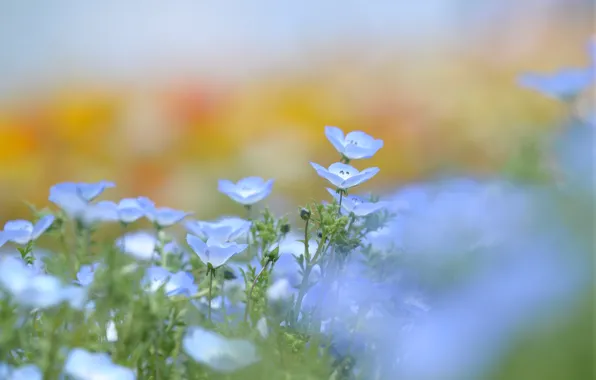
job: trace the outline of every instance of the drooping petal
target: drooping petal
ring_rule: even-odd
[[[220,267],[220,266],[225,264],[232,256],[245,250],[247,246],[246,244],[227,243],[222,243],[218,244],[217,242],[208,241],[209,251],[209,261],[214,268]]]
[[[207,265],[209,261],[209,257],[207,254],[208,250],[207,246],[203,240],[196,236],[191,234],[187,234],[186,240],[188,244],[191,248],[199,257],[204,264]]]
[[[37,239],[42,234],[51,226],[55,219],[56,218],[52,215],[47,215],[43,217],[42,217],[35,225],[31,234],[31,238],[33,239]]]
[[[327,138],[334,147],[340,154],[344,154],[345,141],[344,134],[342,130],[336,127],[332,126],[325,126],[325,134]]]
[[[165,207],[163,208],[159,208],[155,210],[154,217],[154,222],[158,225],[162,227],[168,227],[173,225],[179,222],[189,215],[189,214],[183,211],[177,210],[170,208]]]

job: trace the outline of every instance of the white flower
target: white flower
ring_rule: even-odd
[[[371,158],[379,149],[383,147],[383,140],[376,139],[361,131],[354,131],[349,133],[345,137],[342,130],[336,127],[326,126],[325,129],[325,135],[332,144],[343,157],[350,159],[358,159]]]
[[[318,175],[328,180],[332,184],[339,189],[345,190],[360,185],[373,177],[379,172],[379,168],[374,167],[366,169],[361,172],[349,165],[341,163],[335,163],[331,165],[326,169],[318,164],[310,162],[311,164],[316,171]]]
[[[252,205],[266,198],[271,192],[274,181],[270,180],[266,181],[259,177],[248,177],[238,181],[236,184],[228,180],[219,180],[218,189],[221,193],[228,195],[232,199],[237,202],[244,205]]]
[[[205,365],[216,371],[226,373],[230,373],[257,362],[260,359],[253,344],[249,341],[236,339],[229,339],[210,331],[197,327],[190,327],[183,339],[183,347],[186,353],[196,361]]]

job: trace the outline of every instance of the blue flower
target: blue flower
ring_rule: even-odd
[[[246,206],[252,205],[266,198],[271,192],[274,181],[270,180],[266,181],[259,177],[248,177],[238,181],[236,184],[228,180],[220,180],[218,186],[218,190],[222,193],[228,196],[235,201]]]
[[[349,214],[353,214],[360,217],[366,216],[370,214],[374,213],[388,206],[388,202],[366,202],[363,198],[353,195],[348,195],[342,197],[342,208]],[[336,191],[327,187],[328,192],[339,202],[340,198]]]
[[[340,154],[347,159],[360,159],[371,158],[379,149],[383,147],[383,140],[375,139],[369,135],[361,131],[355,131],[348,133],[345,137],[342,130],[336,127],[326,126],[325,129],[325,134],[328,139]]]
[[[10,294],[14,301],[23,307],[44,309],[56,306],[64,302],[68,302],[74,307],[78,306],[85,293],[75,291],[70,287],[63,287],[59,279],[50,275],[38,274],[30,267],[26,266],[23,261],[13,257],[8,256],[0,260],[0,286],[6,293]]]
[[[35,240],[50,227],[54,220],[54,215],[48,215],[43,217],[34,225],[30,222],[25,220],[15,220],[7,222],[4,226],[4,231],[2,232],[3,238],[14,243],[23,245]]]
[[[64,373],[73,378],[79,380],[93,380],[97,379],[124,380],[132,380],[136,379],[135,373],[130,369],[113,363],[109,355],[104,353],[92,353],[80,348],[75,348],[70,351],[64,366]]]
[[[222,241],[234,241],[246,235],[249,231],[251,226],[251,222],[241,218],[233,217],[227,217],[214,222],[192,221],[186,223],[187,230],[193,234],[200,236],[206,239],[212,237]]]
[[[155,266],[147,268],[143,282],[149,291],[153,292],[163,286],[166,295],[171,296],[183,294],[183,295],[190,296],[196,293],[198,289],[194,282],[194,277],[189,273],[181,271],[175,274],[171,273],[162,267]]]
[[[311,162],[311,164],[316,171],[318,175],[328,180],[328,181],[339,189],[345,190],[360,185],[373,177],[379,172],[379,168],[374,167],[366,169],[361,172],[349,165],[341,163],[335,163],[331,165],[326,169],[318,164]]]
[[[191,234],[187,234],[187,242],[192,249],[199,257],[205,265],[210,264],[215,268],[217,268],[223,265],[233,256],[243,251],[247,248],[248,244],[239,244],[227,242],[222,242],[221,240],[210,238],[205,242],[198,237]]]
[[[588,87],[595,77],[590,69],[567,68],[569,69],[562,69],[552,75],[531,74],[531,73],[520,76],[518,81],[519,85],[539,92],[548,97],[561,100],[570,100],[576,97]]]
[[[145,215],[145,210],[142,208],[137,200],[132,198],[124,198],[118,203],[110,201],[102,201],[97,203],[97,205],[103,208],[106,213],[106,219],[110,219],[114,221],[119,221],[126,224],[134,222]]]
[[[158,259],[157,254],[155,251],[157,243],[157,238],[153,234],[143,231],[139,231],[124,235],[116,241],[117,247],[126,254],[131,256],[139,260],[149,261],[153,259]]]
[[[4,380],[42,380],[42,372],[37,366],[33,365],[27,365],[16,368],[11,366],[4,363],[0,363],[0,378]]]
[[[66,212],[69,216],[77,218],[85,211],[87,205],[98,196],[107,188],[115,187],[114,183],[106,181],[101,181],[97,183],[80,183],[66,182],[57,184],[51,187],[50,190],[49,200],[57,205]]]
[[[205,365],[216,371],[224,373],[231,373],[237,370],[255,363],[260,360],[255,347],[251,342],[245,340],[233,339],[229,339],[210,331],[197,327],[190,327],[183,339],[183,347],[185,352],[195,361]]]
[[[90,265],[83,265],[79,270],[76,276],[77,278],[76,283],[84,287],[88,286],[93,282],[94,276],[96,271],[100,265],[100,263],[94,263]]]
[[[174,225],[193,213],[177,210],[167,207],[156,207],[153,201],[145,197],[138,197],[136,200],[136,207],[144,211],[146,218],[160,228],[165,228]],[[127,199],[125,205],[126,207],[131,209],[135,207],[135,199]]]

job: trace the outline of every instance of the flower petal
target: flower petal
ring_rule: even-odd
[[[155,210],[155,218],[154,222],[158,225],[162,227],[168,227],[173,225],[179,222],[189,215],[189,214],[183,211],[177,210],[170,208],[165,207],[163,208],[159,208]]]
[[[252,177],[247,177],[240,180],[236,183],[236,188],[240,188],[244,187],[249,188],[259,188],[264,186],[265,182],[263,178],[254,176],[250,176]]]
[[[365,182],[370,179],[378,173],[380,169],[375,167],[373,168],[369,168],[364,170],[358,174],[352,177],[347,179],[343,184],[344,188],[350,188],[361,184]]]
[[[196,236],[191,234],[187,234],[186,240],[191,249],[198,255],[201,260],[206,266],[209,261],[209,258],[207,254],[208,248],[203,240]]]
[[[55,219],[56,218],[52,215],[47,215],[43,217],[42,217],[35,225],[31,234],[31,238],[36,239],[42,234],[51,226]]]
[[[311,166],[315,169],[318,175],[328,180],[330,183],[339,188],[342,184],[343,183],[343,179],[337,175],[329,172],[328,170],[321,166],[315,163],[311,162]]]
[[[365,216],[376,212],[386,207],[388,203],[384,202],[377,202],[375,203],[371,202],[368,202],[364,203],[358,204],[352,209],[351,213],[352,212],[357,216]]]
[[[219,267],[223,265],[234,255],[243,251],[247,248],[247,244],[238,244],[234,243],[210,245],[211,241],[208,241],[209,249],[209,261],[214,268]]]
[[[345,140],[344,134],[342,130],[336,127],[332,126],[325,126],[325,134],[327,138],[339,153],[344,154]]]

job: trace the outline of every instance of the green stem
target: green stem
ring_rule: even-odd
[[[307,260],[310,258],[309,243],[309,238],[308,231],[310,219],[307,219],[305,224],[304,241],[305,250],[304,253],[304,257],[308,259]]]
[[[317,248],[315,255],[310,260],[306,262],[305,268],[303,274],[302,281],[299,289],[299,293],[296,302],[294,312],[294,322],[297,322],[302,303],[307,291],[309,276],[312,269],[317,262],[319,257],[323,251],[323,248],[325,244],[326,236],[327,235],[323,234],[320,242]]]
[[[208,302],[208,318],[211,323],[212,320],[211,313],[212,293],[213,278],[215,270],[212,266],[208,269],[209,271],[209,283]]]

